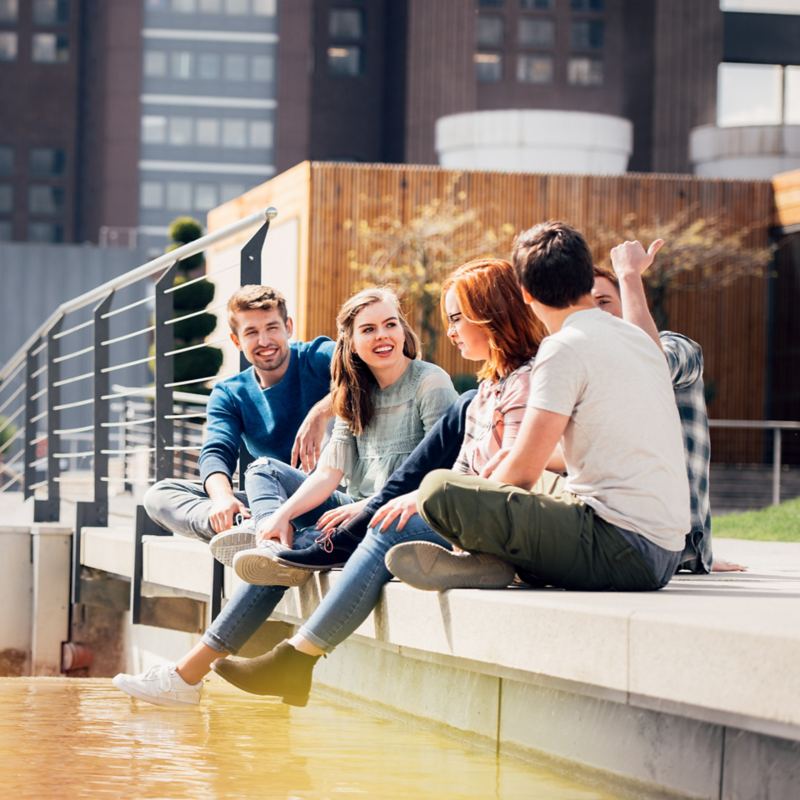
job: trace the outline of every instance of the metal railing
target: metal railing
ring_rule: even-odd
[[[742,420],[709,420],[709,428],[773,431],[772,462],[772,505],[780,505],[782,454],[782,431],[800,431],[800,421],[764,421]]]
[[[73,548],[73,603],[80,600],[80,531],[85,526],[102,527],[108,524],[109,482],[120,480],[126,489],[174,477],[193,477],[201,445],[205,398],[193,393],[191,388],[229,378],[227,374],[175,382],[174,359],[182,353],[220,344],[214,341],[175,347],[174,323],[197,315],[197,311],[175,318],[175,295],[195,281],[173,285],[179,262],[258,224],[259,228],[241,250],[238,262],[215,272],[238,269],[240,285],[261,283],[261,255],[270,222],[278,213],[270,207],[176,249],[59,306],[0,370],[0,441],[7,440],[0,447],[0,492],[22,491],[25,499],[34,498],[34,522],[59,522],[62,480],[86,484],[78,504]],[[132,608],[136,622],[140,597],[142,535],[167,533],[151,522],[140,507],[137,516]],[[220,609],[222,570],[215,568],[211,597],[213,614]],[[240,370],[249,365],[240,357]],[[148,367],[155,378],[149,383]]]

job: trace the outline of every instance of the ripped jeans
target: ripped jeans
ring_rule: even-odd
[[[273,513],[297,491],[307,478],[307,474],[275,459],[264,457],[253,461],[247,469],[245,476],[245,487],[248,503],[256,529],[260,521]],[[296,531],[315,525],[321,515],[327,511],[355,501],[344,492],[335,491],[322,504],[291,521]]]
[[[214,650],[235,655],[269,617],[282,598],[286,588],[281,586],[259,586],[242,583],[235,591],[232,597],[202,637],[202,641]],[[282,462],[269,458],[259,458],[248,467],[245,477],[245,487],[249,506],[256,527],[260,520],[276,511],[301,486],[308,476]],[[323,512],[354,501],[349,495],[336,491],[318,507],[292,520],[296,532],[292,544],[292,549],[302,549],[311,545],[319,532],[313,527]]]

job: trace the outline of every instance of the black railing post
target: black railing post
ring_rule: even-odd
[[[164,272],[155,285],[155,323],[154,347],[155,351],[153,416],[154,466],[155,480],[160,481],[173,477],[174,469],[172,446],[174,441],[172,420],[165,418],[173,413],[173,388],[167,385],[173,383],[174,369],[173,357],[164,355],[174,348],[173,326],[164,323],[173,318],[174,309],[173,294],[164,291],[172,287],[178,266],[176,262]],[[136,517],[134,537],[134,565],[131,583],[131,622],[137,625],[141,620],[141,593],[143,574],[143,536],[148,535],[172,535],[149,518],[143,506],[139,505],[136,510]]]
[[[265,241],[270,225],[270,219],[266,221],[241,250],[240,263],[240,285],[260,285],[262,281],[262,253]],[[240,448],[239,477],[239,490],[244,492],[244,478],[246,470],[253,458],[242,441]],[[240,353],[240,371],[246,370],[250,365],[243,353]]]
[[[58,522],[60,515],[60,467],[58,455],[60,448],[60,436],[57,432],[60,427],[60,375],[60,364],[58,360],[60,349],[60,341],[56,336],[60,331],[63,321],[63,315],[51,327],[47,333],[47,489],[47,500],[34,500],[34,523]]]
[[[108,527],[108,475],[110,434],[108,424],[110,420],[110,401],[107,397],[109,393],[110,381],[107,369],[110,364],[109,347],[102,344],[110,338],[110,319],[105,316],[109,310],[114,296],[113,291],[93,309],[93,490],[94,502],[78,501],[76,509],[76,522],[73,536],[72,577],[72,600],[74,604],[80,603],[81,591],[81,544],[83,527]]]
[[[155,287],[155,391],[154,412],[155,452],[155,480],[159,481],[174,477],[173,451],[168,449],[174,446],[173,421],[166,418],[173,413],[173,388],[166,385],[174,381],[174,357],[164,355],[174,349],[173,325],[165,323],[173,318],[174,310],[173,293],[166,293],[165,290],[172,288],[179,262],[175,262],[158,280]]]
[[[36,393],[36,380],[33,376],[36,371],[37,356],[33,354],[42,341],[38,338],[28,349],[26,355],[25,380],[24,446],[23,450],[24,458],[24,477],[23,484],[25,501],[35,493],[31,487],[36,483],[36,424],[33,420],[36,416],[36,406],[33,398]]]

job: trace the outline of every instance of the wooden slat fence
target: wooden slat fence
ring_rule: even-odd
[[[269,202],[283,214],[281,194],[292,194],[291,207],[297,207],[297,190],[309,192],[301,231],[308,237],[301,247],[300,276],[308,276],[299,293],[304,302],[299,321],[299,336],[335,335],[335,312],[360,280],[350,263],[369,260],[359,236],[359,220],[372,220],[390,207],[403,223],[414,218],[420,206],[445,198],[450,186],[462,206],[478,210],[485,226],[497,229],[510,225],[517,232],[547,219],[560,219],[584,231],[598,260],[608,255],[600,249],[602,231],[623,230],[626,217],[634,213],[642,226],[686,215],[687,223],[698,218],[723,218],[731,230],[748,230],[747,244],[762,247],[768,245],[775,215],[773,188],[769,182],[701,179],[677,175],[570,176],[447,171],[436,167],[403,165],[317,163],[303,164],[254,190],[209,215],[210,231],[226,223],[230,215],[247,213]],[[689,290],[674,294],[667,304],[670,328],[697,340],[704,349],[706,382],[713,382],[716,394],[709,406],[710,415],[719,419],[764,419],[767,398],[768,320],[769,280],[764,277],[746,277],[729,285],[701,291]],[[762,463],[765,454],[762,434],[743,432],[735,437],[715,434],[715,460],[727,463]],[[442,335],[434,359],[452,374],[473,371]],[[495,255],[508,256],[510,238]]]

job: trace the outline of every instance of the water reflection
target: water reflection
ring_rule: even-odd
[[[275,700],[254,698],[223,684],[211,684],[199,709],[176,710],[137,703],[113,688],[108,680],[0,679],[0,759],[4,769],[2,796],[18,798],[188,798],[204,800],[223,798],[338,798],[350,795],[380,798],[539,798],[546,800],[611,800],[609,795],[579,787],[549,773],[419,729],[314,699],[306,709],[292,709]]]

